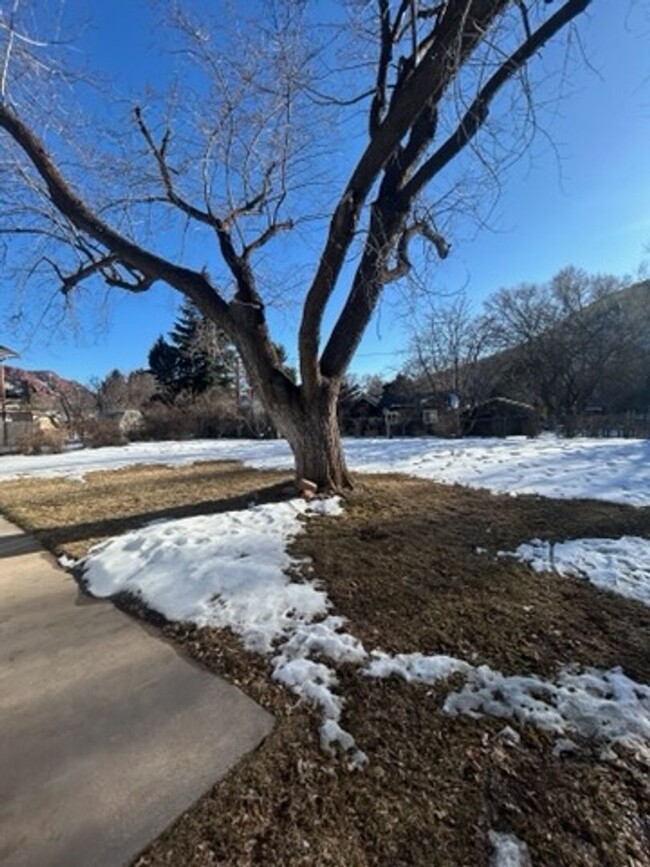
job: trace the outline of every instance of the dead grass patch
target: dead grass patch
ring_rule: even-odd
[[[619,749],[617,759],[603,763],[587,744],[580,753],[556,758],[551,737],[530,727],[519,727],[521,743],[509,746],[500,735],[504,721],[445,717],[440,710],[444,691],[394,680],[373,681],[342,665],[339,690],[346,700],[343,723],[370,757],[369,769],[359,774],[319,750],[316,722],[309,709],[269,681],[267,659],[245,653],[235,637],[221,631],[168,623],[162,630],[203,664],[231,679],[276,714],[279,723],[268,740],[189,810],[135,861],[136,867],[244,867],[278,865],[313,867],[488,866],[488,829],[512,832],[528,843],[535,867],[650,867],[650,779],[647,768]],[[448,653],[509,672],[550,676],[567,663],[605,667],[620,665],[635,679],[650,683],[650,611],[642,605],[603,593],[584,581],[536,574],[521,564],[494,556],[536,536],[558,540],[582,536],[650,535],[650,510],[586,501],[556,501],[535,497],[508,497],[400,477],[364,477],[340,519],[313,519],[294,544],[295,555],[310,558],[338,613],[349,618],[348,629],[371,648],[400,652]],[[55,526],[64,514],[72,527],[94,522],[104,530],[122,519],[128,527],[161,510],[182,514],[211,502],[213,512],[265,483],[278,483],[278,478],[226,465],[211,464],[182,469],[148,468],[90,475],[86,484],[32,481],[0,486],[0,507],[18,521],[25,514],[44,540],[61,550],[80,551],[90,538],[60,539]],[[64,501],[72,495],[88,497],[73,508]]]
[[[203,462],[181,467],[155,466],[138,466],[109,471],[99,471],[86,474],[83,481],[60,478],[51,479],[23,478],[0,483],[0,510],[10,519],[34,533],[44,545],[58,555],[64,554],[76,558],[83,557],[91,546],[108,537],[117,535],[155,520],[171,517],[184,517],[246,507],[251,502],[263,502],[281,498],[289,477],[286,473],[250,470],[234,462]]]

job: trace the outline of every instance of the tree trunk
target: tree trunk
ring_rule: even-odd
[[[271,415],[288,440],[294,454],[297,479],[308,480],[315,483],[319,492],[337,492],[352,488],[352,480],[346,465],[341,440],[337,411],[337,407],[340,384],[329,381],[320,386],[317,394],[308,399],[301,393],[300,399],[290,406],[275,405]]]
[[[312,481],[320,492],[339,492],[353,487],[343,453],[337,412],[341,381],[338,377],[319,377],[312,387],[295,385],[281,368],[272,348],[262,337],[255,339],[256,333],[253,328],[243,327],[239,334],[239,347],[251,384],[276,428],[288,440],[295,459],[296,478]],[[251,315],[248,309],[237,310],[237,317],[241,319]]]

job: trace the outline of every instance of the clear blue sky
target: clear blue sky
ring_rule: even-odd
[[[525,281],[544,281],[570,263],[588,270],[634,275],[647,254],[650,237],[650,58],[648,43],[650,27],[646,6],[626,0],[594,0],[591,11],[578,22],[587,54],[596,71],[573,67],[570,78],[570,94],[541,115],[555,147],[539,137],[529,155],[504,175],[504,189],[487,229],[459,226],[450,258],[431,274],[431,283],[442,292],[464,287],[477,304],[493,290]],[[53,369],[62,375],[85,381],[117,367],[125,371],[146,365],[147,352],[156,337],[170,328],[180,299],[159,285],[144,297],[113,293],[102,323],[82,312],[74,337],[37,330],[29,336],[0,332],[0,342],[21,350],[21,365],[30,369]],[[90,22],[78,47],[89,55],[89,63],[113,79],[117,92],[133,103],[139,100],[149,80],[156,84],[165,73],[165,61],[154,50],[152,6],[131,0],[68,0],[70,9]],[[382,305],[376,322],[370,327],[352,367],[353,371],[391,373],[400,367],[407,338],[398,305],[389,297]],[[275,336],[293,352],[295,322],[290,313],[274,316]],[[9,290],[0,277],[3,296]]]

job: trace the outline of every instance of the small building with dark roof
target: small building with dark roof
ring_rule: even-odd
[[[461,419],[463,436],[490,437],[525,436],[538,436],[540,429],[540,419],[538,410],[532,405],[502,397],[495,397],[481,403],[462,413]]]

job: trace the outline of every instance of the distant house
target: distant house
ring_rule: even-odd
[[[22,439],[32,435],[34,430],[34,419],[31,411],[7,403],[3,410],[0,431],[0,452],[16,452]]]
[[[526,436],[534,436],[538,435],[540,428],[539,412],[534,406],[502,397],[494,397],[462,413],[461,418],[462,435],[466,436],[489,437]]]
[[[429,394],[420,392],[410,394],[408,390],[402,391],[393,387],[385,387],[383,395],[378,398],[359,392],[346,394],[339,404],[339,419],[341,430],[346,436],[418,436],[428,434],[447,434],[448,422],[457,406],[451,401],[448,393]]]
[[[342,433],[348,436],[438,436],[447,437],[470,436],[502,437],[517,435],[533,436],[539,434],[540,418],[536,408],[528,404],[502,397],[495,397],[472,408],[463,409],[460,396],[453,391],[443,390],[426,392],[417,390],[406,377],[398,377],[395,381],[386,385],[381,398],[377,399],[359,391],[347,393],[339,405],[339,420]]]
[[[61,422],[55,414],[35,411],[25,405],[8,401],[5,406],[0,427],[0,453],[14,453],[25,449],[25,444],[36,435],[62,431]]]
[[[458,417],[459,400],[456,394],[446,391],[432,393],[420,392],[409,394],[385,393],[380,402],[383,411],[386,436],[420,436],[424,435],[451,436],[459,434]]]
[[[341,430],[344,435],[357,437],[370,436],[381,436],[384,432],[384,416],[378,400],[367,394],[361,393],[352,396],[339,404],[339,419]]]

